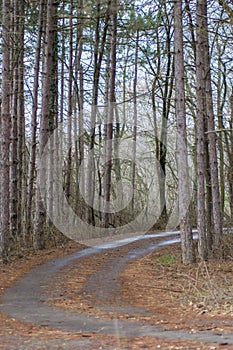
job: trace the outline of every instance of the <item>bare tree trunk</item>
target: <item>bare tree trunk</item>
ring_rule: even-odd
[[[48,140],[49,132],[50,107],[51,89],[52,74],[53,68],[52,53],[55,37],[56,21],[56,17],[55,15],[56,11],[57,3],[52,0],[48,0],[47,9],[46,36],[45,60],[44,67],[43,91],[42,102],[41,124],[40,131],[39,156],[40,163],[39,164],[39,172],[37,185],[36,202],[36,211],[34,233],[34,249],[41,249],[45,248],[45,232],[46,214],[44,206],[46,200],[44,197],[42,200],[40,189],[42,189],[42,193],[46,193],[43,190],[45,185],[47,169],[44,163],[41,158],[46,144]]]
[[[77,213],[79,209],[79,214],[82,219],[84,213],[84,209],[83,201],[80,195],[80,190],[85,198],[85,175],[84,170],[79,178],[79,173],[81,165],[83,170],[85,168],[84,161],[84,151],[85,147],[84,138],[84,80],[83,71],[82,60],[81,60],[83,52],[83,25],[84,27],[83,20],[83,0],[79,0],[78,7],[78,15],[80,19],[80,24],[77,29],[77,57],[76,70],[77,78],[74,80],[77,81],[78,86],[76,89],[78,104],[78,112],[79,116],[78,121],[78,140],[76,143],[76,156],[77,160],[76,167],[76,204],[75,208]]]
[[[135,187],[136,167],[136,153],[137,149],[136,145],[137,137],[137,121],[138,117],[137,104],[137,93],[138,73],[138,61],[139,41],[139,30],[138,28],[136,33],[135,54],[134,71],[133,92],[133,102],[134,106],[133,113],[133,147],[132,162],[132,166],[131,173],[132,171],[131,180],[131,184],[133,193],[132,194],[131,207],[132,215],[134,215],[135,197]]]
[[[175,61],[175,80],[176,102],[177,137],[177,153],[178,175],[179,210],[180,220],[180,229],[182,253],[182,259],[184,264],[193,263],[195,260],[194,247],[193,243],[192,230],[190,220],[189,206],[190,206],[190,188],[188,169],[188,159],[187,144],[186,123],[185,98],[184,73],[184,64],[183,43],[182,20],[182,0],[177,0],[174,4],[174,17],[175,21],[174,26],[175,26],[174,37]]]
[[[14,0],[12,4],[14,9],[12,16],[11,24],[13,31],[13,39],[12,62],[13,81],[12,86],[13,93],[11,99],[11,130],[10,165],[10,227],[11,235],[15,245],[18,239],[17,235],[18,229],[17,221],[18,219],[18,94],[19,96],[18,85],[19,74],[18,67],[18,58],[19,52],[22,48],[18,47],[19,39],[18,35],[19,33],[19,2]]]
[[[32,208],[34,193],[35,168],[36,166],[36,146],[37,124],[38,97],[39,81],[40,59],[41,54],[42,40],[43,29],[45,14],[44,15],[45,7],[45,0],[40,0],[39,16],[38,23],[38,32],[36,48],[36,52],[34,72],[34,79],[32,100],[32,130],[30,150],[29,178],[28,183],[28,187],[27,210],[27,221],[26,240],[31,240],[32,234],[32,212],[33,208]]]
[[[24,48],[24,35],[25,27],[24,23],[25,19],[25,9],[24,0],[19,0],[19,38],[18,45],[20,49],[19,51],[18,64],[18,103],[17,105],[18,109],[17,113],[18,117],[18,234],[23,238],[25,231],[26,205],[27,196],[26,192],[27,184],[27,179],[25,174],[27,173],[26,158],[26,151],[25,128],[25,114],[24,91]]]
[[[160,174],[159,173],[160,183],[160,207],[162,208],[162,212],[160,217],[158,223],[160,227],[165,227],[167,223],[168,217],[167,211],[166,196],[166,173],[167,151],[167,138],[168,130],[167,130],[169,114],[170,113],[172,90],[173,92],[173,75],[174,67],[171,50],[171,42],[172,32],[169,24],[166,29],[166,34],[167,58],[166,75],[164,88],[162,92],[163,101],[162,114],[162,121],[160,138],[159,147],[159,160],[160,166],[159,170]],[[161,74],[161,72],[158,73]]]
[[[217,94],[217,110],[218,128],[224,130],[224,124],[223,120],[224,114],[224,109],[226,102],[227,93],[226,70],[226,66],[222,59],[222,55],[226,49],[226,45],[222,46],[219,42],[219,39],[217,39],[218,57],[218,71]],[[224,213],[225,207],[225,200],[226,196],[225,185],[225,169],[226,171],[225,163],[224,140],[224,133],[226,136],[226,132],[224,132],[219,134],[218,140],[220,169],[219,173],[220,179],[220,188],[221,208],[221,212]]]
[[[101,15],[100,10],[101,4],[100,0],[97,0],[96,3],[97,15],[96,22],[95,37],[94,60],[94,78],[92,98],[91,123],[91,132],[89,145],[89,149],[88,168],[89,171],[87,179],[87,196],[89,207],[87,207],[87,216],[86,218],[88,223],[94,224],[94,212],[93,208],[94,196],[94,183],[95,175],[94,162],[94,158],[92,153],[94,149],[95,139],[96,117],[98,101],[99,91],[99,84],[100,74],[104,52],[105,50],[106,40],[109,23],[109,15],[111,0],[108,0],[108,7],[106,11],[105,21],[102,38],[102,42],[100,39],[100,19]]]
[[[53,64],[52,65],[51,80],[50,95],[51,93],[50,100],[50,107],[49,128],[49,134],[55,132],[55,136],[57,131],[53,131],[59,126],[57,125],[58,119],[58,46],[57,23],[58,22],[54,21],[54,35],[52,53],[52,60]],[[53,217],[54,205],[54,191],[56,190],[54,184],[54,176],[53,174],[55,170],[55,164],[56,146],[55,137],[52,137],[50,141],[51,148],[50,152],[49,169],[49,174],[48,178],[49,184],[49,195],[48,202],[49,212]],[[57,14],[57,7],[55,10],[55,19],[57,18],[58,12]],[[51,219],[49,220],[50,227],[52,225]]]
[[[63,125],[65,109],[65,79],[66,81],[65,72],[66,48],[66,31],[65,26],[66,20],[65,15],[66,11],[65,9],[66,5],[63,1],[61,10],[62,16],[62,23],[61,42],[60,75],[60,82],[59,86],[60,96],[58,106],[59,107],[58,114],[58,126],[55,132],[56,157],[55,158],[55,171],[59,172],[59,166],[60,168],[59,159],[60,154],[62,154],[64,147],[63,137],[59,137],[63,134]],[[59,185],[57,180],[55,186],[56,196],[59,204],[56,208],[56,214],[59,218],[62,214],[64,205],[64,198],[63,194],[59,193]]]
[[[103,52],[99,55],[100,35],[100,9],[101,5],[100,0],[96,0],[96,24],[95,33],[94,56],[94,77],[92,97],[91,120],[90,122],[91,126],[89,147],[88,167],[89,173],[87,179],[87,200],[88,204],[87,208],[86,217],[87,222],[94,225],[94,214],[93,210],[94,194],[94,188],[93,184],[95,175],[94,174],[94,159],[93,155],[95,140],[96,115],[97,110],[98,98],[99,81],[101,65],[102,64]]]
[[[111,185],[111,176],[112,164],[113,128],[113,124],[115,105],[115,88],[116,66],[116,58],[117,36],[117,0],[112,0],[111,5],[112,27],[111,57],[110,80],[109,94],[108,113],[108,118],[106,128],[106,159],[107,161],[105,167],[104,182],[103,186],[104,190],[104,196],[105,206],[103,212],[102,223],[104,227],[108,227],[109,223],[109,216]]]
[[[209,162],[209,157],[208,140],[206,134],[205,136],[205,180],[206,188],[205,201],[205,205],[206,213],[205,211],[206,229],[206,241],[208,253],[212,250],[213,240],[213,216],[212,203],[213,199],[212,199],[211,178]],[[205,121],[205,130],[207,130],[206,119]]]
[[[222,221],[221,206],[219,186],[218,167],[217,153],[216,146],[216,139],[215,126],[213,104],[211,81],[209,47],[208,33],[207,12],[207,0],[198,1],[198,6],[197,10],[199,14],[202,18],[200,30],[202,30],[202,33],[204,41],[204,55],[205,83],[206,105],[207,122],[208,132],[208,141],[209,157],[210,167],[211,181],[212,199],[213,221],[214,232],[213,239],[213,251],[215,256],[221,258],[223,254],[222,245],[222,237],[223,233],[222,226]]]
[[[66,177],[66,195],[68,200],[69,200],[71,193],[71,183],[72,161],[72,124],[73,102],[73,18],[72,20],[73,12],[73,1],[71,1],[70,6],[70,17],[69,24],[70,28],[69,45],[69,68],[68,89],[68,133],[67,156]]]
[[[199,238],[198,243],[199,254],[202,260],[207,260],[207,250],[206,227],[205,212],[206,214],[205,205],[205,127],[206,109],[205,88],[204,73],[205,75],[204,66],[204,49],[203,26],[202,22],[203,20],[200,8],[201,4],[200,1],[197,1],[197,16],[197,27],[196,64],[196,69],[197,91],[197,125],[197,225]]]
[[[104,161],[103,172],[103,184],[102,181],[101,170],[98,164],[98,171],[97,169],[99,184],[99,194],[100,198],[99,203],[99,219],[103,226],[105,226],[104,222],[105,218],[104,209],[108,210],[108,206],[104,204],[105,185],[107,166],[108,159],[107,158],[107,146],[109,146],[107,139],[107,133],[109,114],[109,108],[110,106],[109,101],[110,97],[109,96],[110,87],[111,81],[110,83],[111,69],[111,38],[112,32],[109,31],[106,40],[106,50],[105,48],[106,54],[105,83],[105,94],[104,98],[105,100],[104,115],[104,119],[103,136],[102,133],[102,121],[100,122],[99,129],[99,152],[101,152],[101,146],[104,139],[105,143],[103,149],[103,157]],[[111,26],[111,22],[109,25]],[[99,164],[99,159],[98,162]]]
[[[10,102],[11,80],[10,51],[11,44],[10,33],[10,18],[11,8],[9,0],[3,0],[2,5],[2,92],[1,99],[2,97],[1,120],[1,238],[1,252],[2,258],[5,263],[8,261],[9,237],[9,195],[10,191],[9,182],[9,158],[10,136]]]

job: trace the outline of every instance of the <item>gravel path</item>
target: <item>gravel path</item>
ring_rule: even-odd
[[[45,287],[49,284],[56,273],[66,266],[83,258],[100,252],[100,249],[111,249],[120,245],[128,242],[128,252],[105,265],[103,270],[95,273],[88,279],[87,289],[90,293],[94,288],[96,293],[96,281],[103,281],[99,290],[99,298],[107,298],[110,293],[115,293],[119,287],[118,282],[118,275],[124,268],[125,264],[148,253],[161,247],[178,241],[177,232],[172,233],[167,233],[143,236],[138,236],[137,241],[141,243],[143,247],[131,250],[130,239],[122,243],[122,240],[109,243],[97,247],[87,248],[74,254],[48,262],[36,268],[15,283],[15,285],[7,290],[2,299],[2,303],[0,306],[0,311],[16,319],[44,326],[83,333],[116,334],[123,336],[147,336],[160,339],[180,339],[188,341],[200,341],[208,343],[229,344],[233,344],[233,334],[222,334],[210,332],[203,332],[193,333],[182,331],[172,330],[166,331],[161,327],[151,326],[134,321],[105,320],[98,317],[90,316],[69,311],[56,309],[47,305],[44,303],[48,298]],[[86,342],[82,347],[88,349],[88,340],[82,340],[82,342]],[[151,242],[152,237],[156,237],[156,242]],[[69,347],[64,347],[68,349],[74,345],[70,343]],[[83,348],[78,346],[76,341],[76,348]],[[150,241],[146,242],[148,238]]]

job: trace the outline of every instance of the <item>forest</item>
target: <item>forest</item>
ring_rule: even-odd
[[[91,0],[1,0],[1,87],[0,128],[1,132],[0,213],[0,255],[4,262],[23,248],[41,250],[65,237],[80,242],[158,230],[180,230],[182,259],[185,264],[196,262],[196,254],[202,260],[224,257],[224,230],[233,226],[233,6],[231,0],[157,0]],[[195,236],[192,229],[197,230],[197,253],[195,247]]]

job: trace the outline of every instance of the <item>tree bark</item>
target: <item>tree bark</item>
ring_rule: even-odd
[[[116,60],[117,38],[117,0],[112,0],[111,4],[112,30],[111,55],[110,81],[109,92],[109,98],[107,111],[108,115],[106,129],[106,159],[107,161],[105,165],[104,182],[103,186],[104,190],[104,199],[105,205],[103,209],[102,223],[104,227],[108,227],[109,223],[109,210],[110,206],[111,186],[112,157],[113,145],[113,124],[115,105],[115,89],[116,67]]]
[[[38,23],[38,31],[36,48],[36,52],[34,72],[34,78],[32,98],[32,121],[30,153],[29,173],[28,186],[27,211],[26,219],[27,221],[26,237],[26,241],[31,241],[32,233],[32,218],[34,191],[34,187],[36,164],[36,147],[37,125],[37,118],[38,102],[39,80],[40,60],[42,44],[42,39],[44,23],[45,15],[44,13],[45,9],[45,0],[40,0],[39,16]]]
[[[131,173],[132,171],[131,179],[132,193],[131,206],[132,216],[134,215],[135,197],[135,191],[136,171],[136,158],[137,146],[136,148],[137,142],[137,124],[138,120],[137,99],[137,94],[138,74],[138,63],[139,43],[139,29],[137,29],[136,33],[135,54],[134,71],[133,92],[133,107],[134,105],[133,112],[133,147],[132,162],[132,166]]]
[[[70,6],[70,12],[69,17],[70,15],[69,24],[70,28],[69,39],[69,67],[68,88],[68,131],[67,152],[67,156],[66,177],[66,195],[68,200],[70,199],[71,191],[71,183],[72,161],[72,125],[73,103],[73,1],[71,1]]]
[[[95,33],[94,61],[94,76],[92,98],[91,121],[90,120],[91,129],[89,147],[89,153],[88,164],[87,164],[89,172],[87,178],[87,198],[88,204],[87,208],[86,217],[87,222],[94,225],[95,224],[93,204],[94,200],[94,191],[95,173],[94,158],[93,154],[95,141],[96,118],[99,93],[99,84],[101,68],[105,49],[107,33],[109,25],[109,13],[111,4],[111,0],[108,0],[104,26],[103,30],[102,41],[100,38],[100,24],[101,14],[100,12],[101,8],[101,4],[100,0],[96,0],[96,5],[97,13]]]
[[[175,86],[176,98],[175,102],[177,126],[177,154],[178,176],[178,189],[179,205],[180,225],[180,229],[182,253],[182,259],[184,264],[193,263],[195,260],[194,247],[193,243],[192,230],[190,220],[189,208],[190,204],[190,187],[188,169],[187,137],[186,126],[185,96],[184,73],[183,35],[182,26],[182,0],[177,0],[174,4],[174,39],[175,61]]]
[[[18,235],[22,238],[25,233],[25,227],[24,222],[26,222],[26,213],[27,191],[27,177],[24,175],[27,174],[27,163],[26,150],[25,127],[25,111],[24,80],[25,76],[24,61],[25,52],[24,48],[25,28],[25,7],[24,0],[19,1],[19,39],[18,44],[19,48],[18,67],[18,103],[17,105],[18,109],[17,113],[18,117],[18,209]]]
[[[196,52],[196,75],[197,109],[197,120],[196,118],[197,126],[197,226],[199,239],[198,240],[198,246],[199,254],[202,260],[207,260],[207,248],[206,225],[205,215],[206,211],[205,206],[205,136],[206,101],[205,94],[205,84],[204,77],[205,75],[204,52],[206,48],[204,46],[203,29],[202,5],[202,1],[197,1],[196,16],[197,24],[196,41],[197,39]]]
[[[46,229],[45,225],[46,221],[46,213],[44,205],[47,199],[41,197],[41,192],[45,193],[45,183],[47,179],[46,176],[47,172],[46,165],[42,161],[42,157],[44,149],[48,140],[49,132],[50,107],[51,89],[52,76],[53,66],[53,57],[52,52],[55,38],[56,18],[55,14],[56,12],[57,3],[52,0],[48,0],[47,9],[46,36],[45,58],[44,67],[43,83],[42,108],[40,131],[39,156],[39,167],[36,198],[36,211],[34,233],[34,249],[45,249],[45,237]]]
[[[23,48],[19,48],[18,44],[19,42],[19,5],[18,1],[14,0],[12,4],[14,9],[12,16],[11,22],[11,26],[13,31],[13,42],[14,42],[12,50],[12,69],[13,77],[12,88],[13,92],[11,98],[11,136],[10,159],[11,157],[10,166],[10,226],[11,236],[13,240],[15,245],[16,245],[18,237],[17,238],[18,228],[17,222],[18,220],[18,116],[18,99],[19,93],[18,88],[19,72],[18,67],[19,61],[18,63],[19,51]]]
[[[213,237],[213,252],[216,257],[222,257],[223,252],[222,247],[222,219],[220,198],[217,155],[216,144],[215,123],[214,119],[213,102],[211,82],[209,47],[207,13],[207,0],[199,0],[197,3],[197,24],[198,28],[197,33],[197,37],[199,37],[199,46],[202,45],[202,50],[203,57],[201,58],[197,67],[201,68],[202,74],[202,82],[205,102],[204,119],[206,115],[209,158],[210,171],[211,181],[212,201],[213,223],[214,234]]]
[[[10,18],[11,8],[9,0],[3,0],[2,5],[2,94],[1,123],[1,238],[1,253],[4,264],[8,261],[9,247],[9,195],[10,191],[9,178],[9,158],[10,136],[10,102],[11,80],[11,71],[10,50],[11,46],[10,31]]]

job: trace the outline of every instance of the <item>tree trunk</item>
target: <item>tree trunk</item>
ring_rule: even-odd
[[[42,160],[42,157],[44,149],[48,140],[49,132],[50,109],[51,89],[52,76],[53,66],[53,59],[52,51],[54,46],[56,23],[56,17],[55,15],[56,11],[57,3],[52,0],[48,0],[47,9],[46,36],[45,58],[44,67],[43,83],[42,108],[40,131],[39,156],[39,169],[37,182],[36,205],[36,211],[34,233],[34,249],[45,249],[45,234],[46,230],[45,226],[46,220],[46,212],[44,206],[46,202],[46,198],[42,198],[41,193],[46,193],[45,189],[46,183],[46,176],[47,172],[46,165]]]
[[[206,214],[205,205],[205,137],[205,127],[206,109],[205,86],[204,76],[205,72],[204,67],[204,52],[206,48],[204,48],[203,27],[202,21],[203,20],[200,7],[202,7],[201,1],[197,1],[197,31],[196,36],[197,40],[196,51],[196,68],[197,102],[197,120],[196,118],[197,126],[197,226],[199,238],[198,243],[199,254],[202,260],[207,260],[207,250],[206,227],[205,212]]]
[[[95,138],[96,118],[98,101],[99,93],[99,86],[100,74],[104,52],[105,50],[106,40],[109,23],[109,15],[111,0],[108,0],[108,6],[106,11],[105,22],[103,30],[102,40],[101,42],[100,35],[100,21],[101,15],[100,11],[101,4],[100,0],[97,0],[96,3],[97,13],[95,33],[94,63],[94,77],[92,97],[91,122],[90,121],[91,129],[89,146],[88,169],[89,172],[87,178],[87,192],[86,194],[88,203],[86,217],[87,222],[94,225],[95,225],[93,204],[94,200],[94,191],[95,173],[94,158],[93,154],[95,142]]]
[[[132,162],[132,166],[131,173],[132,171],[131,180],[132,191],[131,208],[132,216],[134,215],[135,197],[136,166],[136,158],[137,146],[136,148],[137,142],[137,124],[138,120],[137,99],[137,93],[138,73],[138,62],[139,42],[139,29],[137,29],[136,33],[135,54],[134,71],[133,92],[133,107],[134,105],[133,112],[133,147]]]
[[[77,90],[78,110],[79,115],[78,120],[78,141],[76,147],[78,149],[76,152],[77,161],[76,172],[76,204],[75,208],[77,213],[79,209],[79,214],[82,219],[84,213],[84,209],[83,200],[80,194],[80,190],[85,198],[85,176],[84,171],[79,178],[79,173],[81,165],[83,170],[85,168],[84,161],[85,163],[84,156],[85,145],[84,138],[84,81],[82,60],[83,48],[83,31],[84,27],[83,18],[84,14],[83,13],[83,0],[79,0],[78,7],[78,15],[80,19],[80,24],[77,29],[77,57],[76,70],[78,86],[76,89]]]
[[[18,235],[24,236],[25,232],[26,211],[27,191],[26,192],[27,184],[27,177],[24,175],[27,174],[26,144],[25,135],[25,112],[24,89],[24,53],[25,55],[24,49],[25,15],[25,7],[24,0],[19,1],[19,39],[18,44],[19,48],[18,67],[18,103],[17,105],[18,109],[17,113],[18,117],[18,210]]]
[[[213,221],[214,234],[213,237],[213,252],[216,257],[222,257],[223,252],[222,249],[222,221],[220,197],[218,173],[218,166],[216,144],[216,139],[214,119],[213,102],[211,82],[210,64],[209,47],[208,33],[207,14],[207,0],[201,0],[197,2],[197,21],[198,29],[197,34],[199,34],[199,42],[202,46],[203,54],[202,60],[200,60],[202,67],[202,76],[204,92],[207,123],[208,148],[209,154],[209,160],[211,180],[212,201]]]
[[[115,89],[116,67],[116,60],[117,38],[117,0],[112,0],[111,5],[112,28],[111,57],[110,77],[109,96],[108,106],[107,110],[108,114],[106,129],[106,159],[107,161],[105,165],[104,184],[103,182],[104,194],[104,199],[105,205],[103,209],[102,223],[104,227],[108,227],[109,223],[110,196],[111,190],[111,176],[112,164],[113,128],[113,124],[115,105]]]
[[[168,24],[166,31],[166,38],[167,60],[166,72],[165,83],[164,88],[162,92],[163,103],[162,110],[162,121],[160,138],[159,147],[159,160],[160,166],[159,170],[160,172],[159,176],[160,180],[160,207],[162,208],[162,212],[157,224],[161,227],[166,227],[168,219],[167,207],[166,198],[166,173],[167,151],[167,146],[168,124],[168,120],[170,111],[171,103],[171,98],[173,90],[173,82],[174,64],[171,51],[171,39],[172,35],[171,28]],[[161,72],[158,73],[161,74]]]
[[[9,158],[10,136],[10,102],[11,80],[10,47],[11,49],[10,28],[10,18],[11,8],[9,0],[3,0],[2,5],[2,92],[1,99],[2,97],[1,120],[1,238],[1,253],[4,264],[8,261],[9,245],[9,192]]]
[[[69,67],[68,88],[68,131],[67,152],[67,156],[66,177],[66,195],[68,200],[70,199],[71,191],[71,183],[72,161],[72,124],[73,102],[73,18],[73,1],[71,1],[70,6],[70,14],[69,24],[70,28],[69,41]]]
[[[56,133],[58,126],[58,48],[57,21],[54,21],[54,33],[52,53],[52,63],[53,61],[52,68],[51,76],[50,99],[50,103],[49,130],[49,134],[54,133],[55,137],[51,137],[50,142],[51,149],[50,151],[49,170],[49,174],[48,178],[49,184],[48,205],[50,216],[53,216],[54,206],[54,193],[55,189],[54,180],[54,175],[53,175],[55,168],[56,162]],[[57,18],[58,12],[57,14],[57,7],[55,10],[55,19]],[[50,227],[53,223],[49,220]]]
[[[31,240],[32,234],[32,215],[33,207],[32,209],[34,194],[34,185],[36,165],[36,146],[37,124],[38,97],[39,84],[39,80],[40,60],[42,44],[42,37],[44,24],[45,14],[44,15],[45,7],[45,0],[41,0],[40,3],[38,25],[38,32],[36,48],[36,52],[34,72],[33,94],[32,97],[32,129],[30,151],[30,157],[29,172],[28,187],[27,210],[26,221],[27,219],[26,241]]]
[[[11,24],[13,31],[13,42],[14,42],[12,50],[12,67],[13,79],[12,88],[13,92],[11,98],[11,143],[10,152],[11,156],[10,169],[10,226],[11,236],[13,240],[15,245],[17,245],[18,236],[17,238],[18,227],[17,223],[18,217],[18,97],[19,93],[18,88],[19,73],[18,68],[18,63],[19,52],[22,48],[18,47],[19,39],[18,35],[19,33],[19,12],[18,1],[14,0],[13,5],[14,10],[12,15]]]
[[[174,17],[175,21],[174,26],[174,39],[175,61],[175,86],[176,98],[175,103],[176,109],[177,131],[177,154],[178,176],[179,211],[180,223],[180,229],[182,253],[182,259],[184,264],[192,263],[195,261],[194,246],[193,244],[192,231],[190,220],[189,208],[190,204],[190,187],[188,169],[187,135],[186,132],[185,90],[184,81],[184,64],[183,43],[182,20],[182,0],[177,0],[174,4]]]

